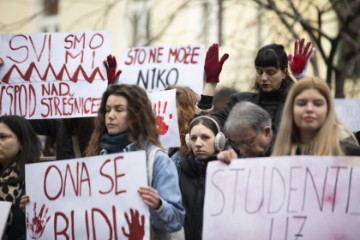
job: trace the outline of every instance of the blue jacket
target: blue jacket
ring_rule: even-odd
[[[182,204],[182,199],[178,181],[178,175],[176,167],[174,163],[164,151],[157,151],[155,155],[153,169],[153,176],[151,186],[152,187],[157,190],[162,202],[161,208],[154,210],[150,209],[150,225],[156,230],[160,232],[172,232],[180,230],[183,225],[185,214],[185,210]],[[135,148],[135,144],[131,143],[124,148],[121,152],[128,152],[142,150]],[[150,152],[154,145],[150,144],[146,149],[147,161]],[[105,149],[103,149],[100,154],[105,154],[107,153]]]

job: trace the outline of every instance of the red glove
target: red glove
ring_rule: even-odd
[[[294,49],[294,55],[288,55],[289,62],[290,68],[292,72],[295,76],[297,78],[303,77],[306,75],[307,69],[308,64],[315,50],[315,48],[311,47],[311,42],[307,42],[307,43],[304,49],[304,44],[305,40],[306,39],[302,38],[299,43],[299,39],[295,40]]]
[[[107,72],[108,82],[109,86],[110,84],[114,84],[117,78],[118,78],[122,71],[120,70],[116,71],[117,66],[117,62],[115,56],[109,55],[107,56],[107,60],[103,60],[105,61],[103,62]]]
[[[212,44],[214,45],[210,46],[207,52],[205,62],[204,68],[206,77],[206,82],[209,83],[215,83],[219,82],[219,76],[221,72],[224,62],[228,59],[229,55],[230,54],[225,53],[221,58],[219,62],[219,51],[218,44]]]

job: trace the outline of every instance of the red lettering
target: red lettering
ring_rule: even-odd
[[[43,187],[46,198],[52,201],[56,200],[61,194],[63,182],[63,180],[61,172],[58,167],[54,165],[50,165],[46,170],[45,172],[44,183]],[[49,183],[49,185],[48,185],[47,180],[48,180],[48,176],[50,172],[52,169],[56,170],[57,174],[58,173],[60,185],[59,191],[53,196],[50,196],[46,187],[51,186],[54,188],[54,182]]]
[[[110,222],[110,221],[107,216],[102,210],[97,208],[93,208],[91,212],[92,221],[93,235],[94,239],[96,239],[96,229],[95,218],[95,213],[99,213],[102,216],[106,223],[109,229],[109,234],[111,235],[107,238],[105,239],[112,239],[112,226]],[[102,233],[104,230],[105,229],[102,229]],[[100,219],[98,218],[96,218],[96,219]]]
[[[80,182],[80,187],[83,183],[87,183],[88,186],[89,196],[91,196],[91,187],[90,176],[87,168],[85,163],[83,161],[81,167]],[[80,196],[82,193],[82,187],[81,186],[80,188]]]
[[[46,100],[48,99],[42,98],[40,102],[43,107],[42,109],[45,110],[45,113],[41,113],[41,115],[43,118],[47,118],[50,115],[52,115],[52,111],[51,104],[47,104],[47,101]],[[43,108],[46,107],[46,109]]]
[[[89,45],[90,49],[96,49],[102,46],[104,42],[104,38],[101,34],[97,33],[96,33],[91,37]],[[95,38],[96,37],[98,38]]]
[[[201,47],[194,47],[192,50],[191,56],[191,60],[189,61],[193,64],[197,64],[198,63],[198,59],[195,58],[198,57],[200,53],[199,54],[200,48]]]
[[[75,34],[74,41],[74,48],[75,50],[76,46],[77,41],[80,45],[82,41],[82,49],[86,48],[85,47],[85,33],[82,33],[79,39]]]
[[[71,57],[73,59],[78,58],[76,57],[80,56],[80,63],[83,63],[83,59],[84,53],[82,49],[78,54],[74,55],[68,51],[66,51],[65,56],[65,64],[68,64],[68,57]]]
[[[55,240],[58,239],[58,236],[64,236],[67,240],[70,239],[67,233],[66,233],[69,223],[68,224],[68,219],[64,213],[60,212],[55,212],[54,217],[54,230]],[[64,220],[65,226],[62,230],[59,230],[57,229],[60,224],[58,222],[58,218],[60,217]]]
[[[31,36],[29,36],[29,39],[31,43],[35,54],[38,62],[39,62],[41,58],[45,48],[46,44],[46,40],[48,40],[48,60],[46,61],[50,62],[51,48],[51,36],[50,34],[48,39],[48,35],[44,34],[46,35],[43,35],[43,40],[42,47],[40,53],[41,54],[38,54],[33,40]]]
[[[134,59],[134,57],[130,54],[132,53],[132,49],[131,48],[128,52],[127,57],[130,59],[126,60],[125,61],[126,66],[127,65],[131,65]]]
[[[67,165],[66,167],[64,181],[64,186],[63,195],[66,195],[66,189],[68,176],[69,174],[72,185],[74,191],[76,196],[80,195],[79,194],[79,183],[78,179],[79,167],[79,162],[77,162],[76,165],[76,177],[75,181],[72,172],[70,168],[70,165]]]
[[[156,61],[158,63],[162,63],[162,59],[161,59],[163,55],[163,50],[164,48],[163,47],[159,47],[158,49],[158,53]]]
[[[25,62],[28,58],[29,54],[29,50],[27,46],[26,45],[14,46],[12,45],[14,45],[13,41],[17,43],[18,43],[22,40],[17,38],[24,38],[27,42],[27,38],[25,35],[21,34],[20,34],[12,37],[9,42],[9,48],[12,50],[18,50],[22,49],[26,52],[22,53],[15,54],[18,56],[24,56],[24,59],[22,60],[16,60],[10,56],[5,56],[9,59],[17,63],[21,63]]]
[[[105,177],[105,178],[109,179],[110,183],[111,183],[110,186],[109,190],[105,191],[99,190],[99,193],[102,194],[107,194],[111,192],[113,190],[114,186],[114,182],[111,176],[103,172],[104,170],[105,165],[106,165],[110,162],[112,161],[109,159],[107,159],[101,166],[100,171],[100,175]]]
[[[124,158],[123,156],[119,156],[114,159],[114,167],[115,175],[114,173],[115,179],[115,194],[118,195],[124,193],[126,193],[126,190],[122,189],[120,190],[119,188],[118,179],[126,176],[125,175],[124,173],[118,173],[118,162],[119,160],[123,160]]]
[[[69,39],[71,38],[75,35],[71,34],[69,35],[67,35],[64,40],[65,43],[70,45],[68,46],[65,45],[65,47],[64,45],[65,49],[69,49],[72,48],[72,44],[73,45],[71,40]]]

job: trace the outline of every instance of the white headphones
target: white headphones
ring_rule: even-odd
[[[220,151],[224,149],[226,141],[226,139],[225,135],[221,132],[219,124],[212,118],[208,116],[200,116],[195,118],[190,122],[189,126],[196,120],[202,118],[208,119],[212,121],[216,127],[217,129],[217,133],[215,137],[215,143],[214,143],[216,152],[217,151]],[[188,148],[191,148],[191,144],[190,135],[188,132],[185,137],[185,141]]]

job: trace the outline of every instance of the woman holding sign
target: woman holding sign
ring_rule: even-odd
[[[293,86],[289,93],[285,104],[280,127],[274,146],[272,156],[295,155],[333,155],[331,156],[343,155],[360,156],[360,148],[354,135],[348,127],[341,122],[336,114],[333,99],[329,88],[325,81],[316,77],[308,77],[300,80]]]
[[[10,213],[5,230],[5,234],[2,239],[25,239],[26,230],[25,221],[25,216],[19,207],[19,203],[22,196],[24,195],[25,187],[24,181],[25,177],[25,164],[39,161],[41,150],[41,144],[36,134],[27,120],[18,116],[1,116],[0,119],[0,201],[7,201],[12,202],[11,212]]]
[[[179,181],[184,205],[186,212],[184,227],[186,239],[202,239],[203,211],[205,192],[205,186],[206,168],[209,161],[216,160],[216,155],[225,148],[226,142],[225,135],[221,132],[220,127],[216,121],[211,116],[200,116],[193,119],[193,120],[189,125],[188,132],[185,137],[186,144],[190,150],[180,161],[178,165],[179,177]]]
[[[153,174],[151,186],[147,186],[141,187],[138,191],[145,204],[150,208],[150,223],[152,230],[152,234],[162,235],[182,229],[185,212],[182,204],[181,195],[178,183],[178,177],[175,165],[165,152],[160,149],[160,144],[155,118],[150,101],[145,91],[136,85],[129,85],[122,84],[118,85],[110,85],[103,94],[97,117],[95,121],[95,128],[86,151],[86,156],[144,150],[146,151],[148,161],[153,155]],[[159,149],[153,153],[153,149]]]

